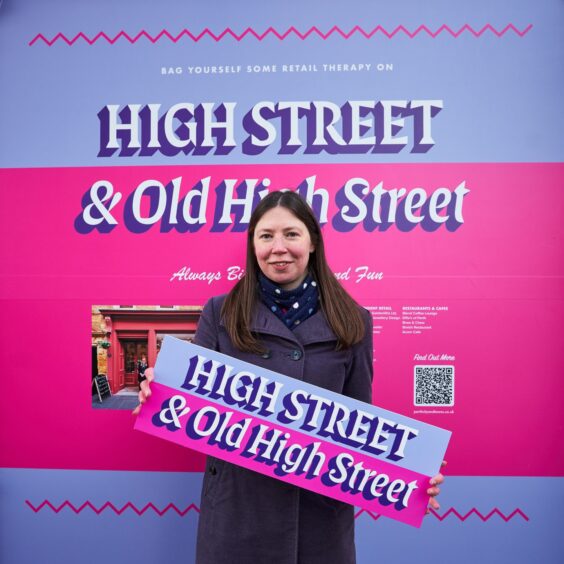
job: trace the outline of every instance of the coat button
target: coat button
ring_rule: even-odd
[[[217,470],[215,466],[211,466],[209,469],[210,474],[214,476],[217,474]]]
[[[302,357],[302,353],[300,350],[296,349],[291,352],[290,357],[293,359],[291,360],[297,361],[301,359]]]
[[[262,359],[267,359],[271,358],[272,354],[272,352],[268,349],[260,355]]]

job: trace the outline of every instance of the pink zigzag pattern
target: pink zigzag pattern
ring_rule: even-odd
[[[483,514],[475,508],[473,508],[462,516],[455,508],[451,508],[440,516],[435,510],[431,509],[430,512],[441,521],[445,520],[451,514],[455,515],[459,520],[463,522],[475,513],[483,522],[487,522],[492,517],[497,514],[506,522],[510,521],[514,516],[520,515],[525,521],[529,521],[529,517],[524,512],[519,509],[515,509],[512,513],[507,516],[502,513],[498,508],[495,508],[486,515]]]
[[[360,515],[365,514],[366,514],[373,519],[371,520],[377,521],[381,516],[380,514],[374,513],[368,510],[362,509],[360,509],[354,516],[355,519],[359,518]]]
[[[431,508],[429,513],[441,521],[445,520],[449,515],[454,515],[462,522],[466,521],[471,515],[475,514],[484,522],[486,522],[496,514],[507,523],[513,518],[519,515],[526,521],[529,521],[529,517],[524,512],[519,509],[515,509],[512,513],[507,516],[502,513],[499,509],[495,508],[486,515],[482,515],[475,507],[462,516],[455,508],[451,508],[441,515]],[[355,519],[364,513],[376,521],[380,518],[380,515],[367,510],[361,509],[355,515]]]
[[[129,501],[120,508],[108,501],[98,508],[88,500],[78,507],[67,500],[57,506],[53,505],[50,501],[45,500],[37,506],[33,505],[28,499],[24,502],[36,513],[47,507],[57,514],[66,507],[70,508],[75,514],[79,514],[88,507],[98,515],[107,510],[113,510],[118,516],[130,509],[140,516],[149,510],[152,510],[161,517],[169,511],[174,511],[180,516],[186,515],[189,511],[193,510],[199,513],[200,511],[199,507],[192,503],[184,509],[180,509],[172,502],[166,505],[162,510],[155,506],[152,502],[148,503],[140,509]],[[506,522],[510,521],[514,517],[519,515],[528,522],[529,518],[520,509],[516,509],[508,516],[504,515],[499,509],[495,508],[486,515],[482,515],[475,507],[462,516],[455,508],[450,508],[446,513],[439,515],[435,510],[431,509],[430,513],[442,522],[451,514],[455,515],[460,521],[464,522],[473,514],[477,515],[483,522],[487,522],[492,517],[497,514]],[[381,515],[361,508],[355,515],[356,520],[360,515],[366,514],[376,522],[381,516]]]
[[[193,510],[199,513],[200,511],[196,505],[192,503],[183,510],[179,509],[174,503],[170,503],[161,510],[152,503],[148,503],[140,509],[130,502],[128,502],[120,508],[117,507],[108,501],[98,508],[88,500],[78,507],[77,507],[67,500],[58,506],[55,506],[47,500],[43,501],[40,505],[34,506],[29,500],[24,501],[36,514],[46,506],[56,513],[58,513],[67,506],[76,514],[80,514],[85,508],[89,508],[99,515],[106,510],[113,510],[118,516],[130,509],[140,516],[150,509],[161,516],[172,510],[180,516],[186,515],[189,511]]]
[[[228,36],[240,42],[249,35],[260,41],[264,40],[267,36],[272,35],[282,41],[292,34],[302,40],[306,40],[313,34],[325,40],[335,34],[340,36],[344,39],[348,39],[355,34],[359,34],[370,40],[377,33],[383,34],[389,39],[400,33],[412,39],[420,34],[425,33],[433,39],[443,33],[450,34],[453,38],[457,38],[466,31],[477,38],[489,31],[499,38],[511,31],[521,37],[527,34],[533,27],[531,23],[521,30],[511,23],[499,30],[488,24],[479,29],[475,29],[467,23],[456,31],[444,23],[434,31],[422,24],[413,31],[408,30],[405,26],[400,25],[390,31],[379,25],[368,31],[357,25],[347,32],[336,25],[324,33],[318,27],[313,26],[303,33],[293,26],[281,33],[271,26],[261,33],[248,26],[240,35],[228,27],[218,34],[207,28],[196,35],[187,29],[183,29],[179,34],[175,35],[164,29],[154,36],[143,30],[133,36],[122,30],[116,35],[112,37],[101,31],[92,38],[81,32],[70,38],[59,32],[50,40],[41,33],[37,34],[29,43],[30,47],[41,40],[50,47],[59,40],[70,46],[81,39],[91,45],[100,40],[105,40],[112,45],[122,38],[132,45],[144,37],[150,42],[154,44],[164,37],[176,44],[181,38],[186,37],[197,43],[206,36],[218,42]]]

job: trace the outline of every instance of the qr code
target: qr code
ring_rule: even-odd
[[[416,365],[414,371],[414,405],[419,406],[454,406],[454,366],[438,365]]]

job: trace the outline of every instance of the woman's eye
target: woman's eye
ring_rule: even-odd
[[[264,234],[259,235],[259,239],[266,240],[272,237],[271,236],[271,235],[267,233],[262,233]]]
[[[291,238],[299,237],[299,233],[295,232],[290,232],[286,234],[288,235],[287,236]]]

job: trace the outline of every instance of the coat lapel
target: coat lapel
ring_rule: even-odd
[[[259,302],[256,307],[251,325],[252,332],[267,334],[277,336],[305,346],[317,342],[336,341],[336,337],[330,327],[322,310],[320,309],[312,316],[307,319],[293,331],[291,330],[261,302]]]

